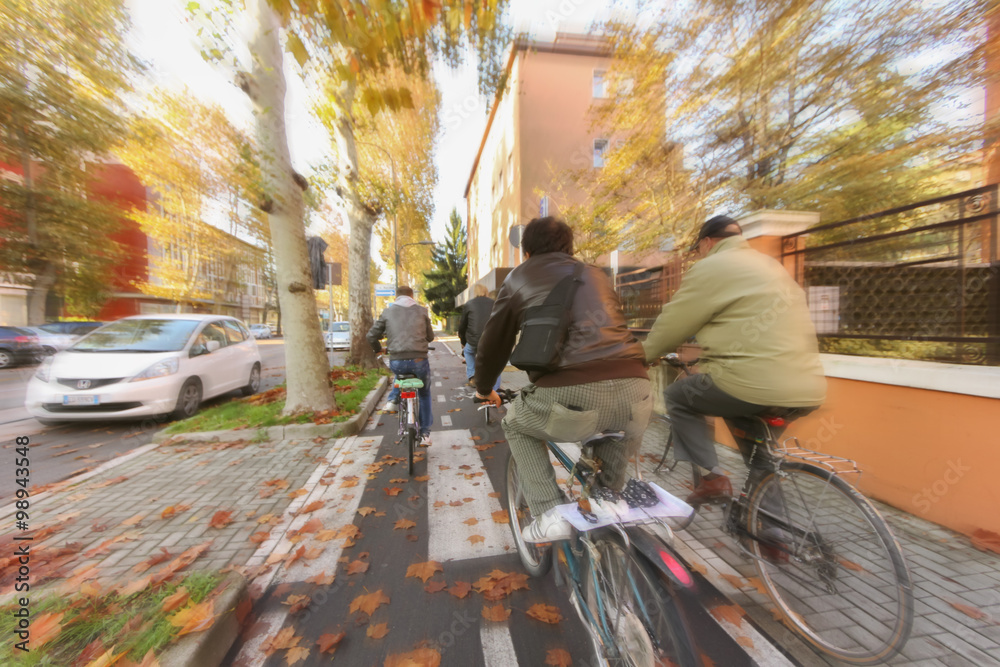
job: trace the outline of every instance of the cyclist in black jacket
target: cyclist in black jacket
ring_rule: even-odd
[[[464,306],[458,329],[458,333],[463,349],[463,354],[465,359],[468,384],[472,385],[472,379],[475,373],[475,359],[481,334],[488,320],[494,304],[494,300],[488,296],[488,290],[483,284],[477,284],[474,288],[475,297],[468,301]],[[493,390],[498,390],[500,386],[500,378],[498,377]]]

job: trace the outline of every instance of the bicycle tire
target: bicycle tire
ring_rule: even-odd
[[[850,484],[831,472],[810,464],[784,461],[778,473],[768,472],[751,490],[746,526],[752,538],[748,542],[762,582],[787,624],[815,648],[842,661],[857,665],[881,664],[899,652],[909,637],[913,621],[913,585],[898,542],[876,508]],[[788,547],[779,549],[770,537],[757,537],[769,528],[776,530]]]
[[[411,477],[414,472],[414,458],[417,436],[416,429],[412,426],[408,426],[406,436],[408,455],[408,472]]]
[[[518,476],[516,462],[512,453],[508,453],[506,468],[506,483],[505,487],[507,511],[509,518],[509,523],[520,560],[526,571],[533,577],[539,577],[545,575],[550,569],[552,562],[552,549],[551,545],[541,547],[525,542],[521,533],[524,520],[531,515],[522,493]]]
[[[627,548],[618,533],[607,532],[593,539],[596,555],[589,558],[583,576],[583,600],[596,622],[604,627],[595,628],[601,637],[610,636],[613,646],[604,645],[602,658],[609,667],[651,667],[665,664],[692,667],[699,664],[683,614],[678,607],[670,585],[633,549]]]

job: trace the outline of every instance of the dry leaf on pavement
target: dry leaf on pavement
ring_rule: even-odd
[[[349,563],[346,569],[348,575],[358,574],[367,572],[369,568],[370,564],[361,560],[356,560]]]
[[[359,611],[371,615],[379,606],[390,602],[390,598],[381,590],[356,597],[351,603],[349,609],[350,614]]]
[[[526,612],[528,616],[540,621],[551,624],[556,624],[560,622],[562,618],[557,607],[538,603],[531,606]]]
[[[325,505],[325,501],[317,500],[310,503],[298,511],[295,515],[307,514],[317,510],[321,508]]]
[[[161,553],[154,555],[147,559],[135,565],[131,570],[132,572],[137,574],[145,571],[151,567],[169,560],[173,556],[164,547],[160,547]]]
[[[335,579],[335,575],[328,575],[324,572],[322,572],[306,580],[306,583],[311,583],[321,585],[328,585],[332,584]]]
[[[384,637],[388,634],[388,626],[385,622],[369,626],[366,632],[367,636],[374,639],[380,639]]]
[[[485,542],[484,536],[480,535],[473,535],[466,539],[472,544],[475,545],[475,544]]]
[[[175,593],[164,599],[161,606],[161,610],[165,613],[171,612],[179,608],[187,603],[190,597],[188,590],[184,587],[180,587]]]
[[[388,496],[393,497],[399,495],[402,491],[402,487],[384,487],[384,491]]]
[[[182,636],[188,633],[202,631],[208,629],[214,621],[214,600],[210,599],[197,604],[183,609],[172,616],[168,619],[170,624],[180,628],[177,636]]]
[[[474,517],[471,517],[462,522],[465,524],[470,526],[475,525],[478,523],[478,519]]]
[[[490,621],[499,622],[506,621],[510,615],[510,610],[504,608],[503,604],[498,603],[490,607],[484,606],[481,611],[483,618]]]
[[[739,628],[742,624],[744,613],[738,605],[717,605],[709,610],[713,617],[720,621],[726,621]]]
[[[472,586],[467,582],[461,581],[457,581],[453,586],[448,589],[448,593],[457,598],[462,599],[468,595],[472,591]]]
[[[32,648],[36,649],[58,636],[61,630],[61,621],[64,615],[64,612],[57,614],[48,613],[37,616],[31,623],[31,644]]]
[[[293,665],[307,658],[311,650],[305,647],[297,646],[288,650],[288,651],[285,657],[285,664],[289,666]]]
[[[338,633],[326,633],[320,636],[317,642],[321,653],[334,653],[334,652],[341,641],[345,638],[346,633],[342,631]]]
[[[296,636],[293,627],[289,626],[281,630],[272,637],[265,640],[261,645],[261,649],[264,654],[269,656],[278,650],[283,650],[292,648],[298,645],[302,638],[301,636]]]
[[[210,521],[209,526],[215,528],[222,528],[232,523],[233,522],[232,518],[233,511],[224,511],[220,510],[215,513]]]
[[[445,589],[447,585],[445,581],[432,581],[426,585],[424,589],[426,593],[435,593]]]
[[[372,507],[361,507],[356,511],[364,517],[365,517],[372,513],[376,511],[376,508]]]
[[[256,532],[250,535],[249,540],[250,541],[255,544],[260,544],[266,541],[270,536],[270,531],[259,531],[261,532]]]
[[[416,522],[411,520],[405,519],[400,519],[395,522],[394,526],[394,530],[402,529],[406,530],[412,528],[416,526]]]
[[[561,649],[551,649],[547,651],[545,665],[552,667],[570,667],[572,664],[572,660],[568,651]]]
[[[509,516],[507,510],[499,510],[492,513],[492,519],[495,523],[502,524],[509,524]]]
[[[418,648],[411,652],[398,654],[392,654],[387,657],[384,663],[384,667],[439,667],[441,663],[441,655],[436,649],[426,648]]]
[[[441,564],[436,561],[428,561],[426,562],[411,564],[407,569],[406,577],[411,577],[420,578],[424,584],[437,572],[444,572]]]
[[[516,590],[530,590],[527,581],[528,577],[527,573],[509,573],[496,569],[487,576],[477,580],[473,586],[477,592],[483,594],[485,599],[492,601],[500,600]]]

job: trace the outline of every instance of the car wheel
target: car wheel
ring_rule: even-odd
[[[13,355],[6,350],[0,350],[0,368],[5,368],[11,366],[13,363]]]
[[[196,378],[189,378],[183,385],[179,393],[177,404],[172,416],[179,420],[189,418],[196,414],[200,405],[202,397],[202,387],[200,381]]]
[[[251,371],[248,384],[241,388],[241,391],[244,396],[250,396],[257,393],[259,391],[261,382],[261,368],[259,363],[255,363]]]

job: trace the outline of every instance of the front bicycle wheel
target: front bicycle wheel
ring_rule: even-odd
[[[518,553],[523,566],[531,576],[538,577],[547,573],[552,564],[552,549],[550,544],[542,546],[526,542],[521,533],[522,529],[530,520],[531,514],[524,495],[513,454],[509,452],[506,469],[506,498],[509,523]]]
[[[833,473],[813,465],[785,461],[779,472],[766,474],[751,493],[747,522],[750,550],[763,583],[787,623],[816,648],[843,661],[860,666],[883,663],[897,653],[908,639],[913,620],[913,595],[911,579],[899,545],[876,508],[852,486]]]
[[[596,625],[597,632],[604,640],[602,659],[611,667],[654,667],[662,665],[677,665],[684,667],[699,664],[684,618],[671,591],[670,585],[654,572],[644,560],[626,547],[618,535],[610,533],[595,539],[589,565],[583,575],[584,600]]]

